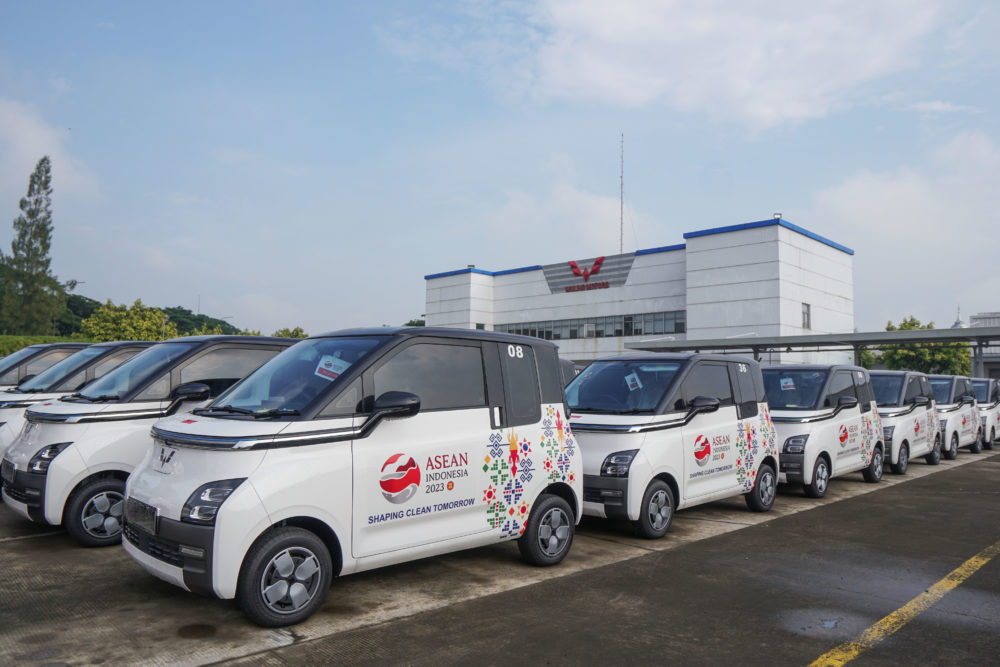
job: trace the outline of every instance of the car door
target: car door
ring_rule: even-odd
[[[420,338],[398,345],[364,374],[364,390],[368,404],[388,391],[407,392],[420,397],[420,411],[411,417],[382,419],[368,435],[352,442],[353,473],[352,552],[358,558],[458,538],[489,530],[483,500],[484,454],[490,441],[494,417],[503,410],[491,403],[487,388],[483,345],[478,341]]]
[[[861,468],[866,462],[866,455],[863,450],[861,405],[860,400],[857,407],[840,409],[833,418],[835,442],[831,446],[833,458],[831,475],[837,475]],[[822,408],[837,409],[840,398],[847,396],[858,398],[853,377],[853,372],[847,369],[834,371],[830,380]]]
[[[701,396],[714,398],[719,401],[719,410],[694,414],[690,421],[681,428],[684,450],[685,498],[692,500],[721,493],[737,487],[740,471],[745,475],[744,462],[737,449],[737,410],[727,362],[698,361],[684,379],[678,395],[684,410],[691,410],[695,398]]]
[[[916,456],[931,449],[934,434],[931,428],[932,425],[928,419],[928,414],[932,409],[930,404],[923,406],[915,406],[910,414],[911,419],[901,424],[899,428],[906,428],[895,438],[900,444],[904,438],[910,442],[909,452],[911,457]],[[917,397],[923,395],[923,389],[919,376],[912,375],[907,377],[903,401],[904,406],[914,406]]]

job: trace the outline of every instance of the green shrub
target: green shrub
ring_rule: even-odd
[[[0,335],[0,356],[6,356],[26,346],[42,343],[61,342],[65,341],[80,342],[90,342],[75,338],[55,336],[27,335]]]

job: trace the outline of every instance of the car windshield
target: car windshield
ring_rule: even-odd
[[[361,337],[338,337],[307,339],[285,350],[218,398],[205,410],[216,417],[225,417],[227,412],[237,415],[296,415],[302,412],[321,396],[330,396],[339,385],[337,379],[372,350],[389,338],[384,336],[365,336]],[[353,402],[352,407],[361,399],[359,395]]]
[[[944,379],[931,379],[930,381],[936,402],[938,405],[942,405],[950,403],[950,398],[952,383],[951,379],[946,378]]]
[[[776,410],[812,410],[817,409],[821,391],[825,383],[828,374],[828,370],[782,369],[764,369],[763,374],[766,394],[769,406]]]
[[[978,380],[980,381],[973,380],[972,383],[977,401],[981,403],[986,403],[988,400],[988,381],[984,380]]]
[[[598,361],[591,364],[572,380],[566,388],[567,403],[573,412],[595,412],[619,414],[653,412],[664,396],[683,362],[637,361]]]
[[[200,343],[195,342],[169,342],[151,346],[97,380],[88,384],[78,393],[81,397],[92,400],[119,400],[151,379],[158,377]]]
[[[21,349],[3,358],[0,362],[0,377],[15,368],[25,359],[39,352],[41,348],[30,346]]]
[[[877,405],[881,407],[896,406],[900,405],[901,390],[903,385],[903,376],[871,374],[871,378],[872,386],[875,394]]]
[[[17,391],[24,392],[40,392],[47,391],[65,379],[75,374],[81,369],[88,365],[91,360],[105,353],[109,348],[93,346],[84,348],[60,361],[17,387]]]

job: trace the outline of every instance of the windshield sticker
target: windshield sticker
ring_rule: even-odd
[[[793,378],[789,377],[781,377],[780,380],[780,387],[781,391],[795,390],[795,386]]]
[[[331,381],[334,380],[351,366],[351,363],[340,358],[329,355],[323,355],[315,371],[315,375],[319,376]]]
[[[630,391],[635,391],[644,388],[636,372],[634,372],[624,377]]]

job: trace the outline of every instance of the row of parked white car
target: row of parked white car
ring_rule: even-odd
[[[709,354],[638,354],[598,360],[574,377],[558,359],[556,345],[539,339],[480,331],[419,328],[338,331],[300,341],[263,337],[215,336],[180,338],[158,343],[128,342],[31,346],[0,361],[0,470],[5,504],[32,521],[63,526],[82,546],[122,545],[149,573],[188,590],[237,601],[251,620],[268,627],[298,623],[320,607],[333,577],[504,540],[516,540],[524,560],[537,565],[558,564],[570,550],[576,525],[584,514],[628,521],[647,539],[665,535],[677,510],[740,494],[754,512],[772,508],[778,483],[802,484],[808,496],[822,497],[831,478],[860,469],[870,483],[880,480],[884,462],[901,475],[915,456],[934,464],[963,448],[991,448],[1000,428],[1000,387],[995,380],[868,370],[853,366],[778,366],[762,369],[753,359]]]

